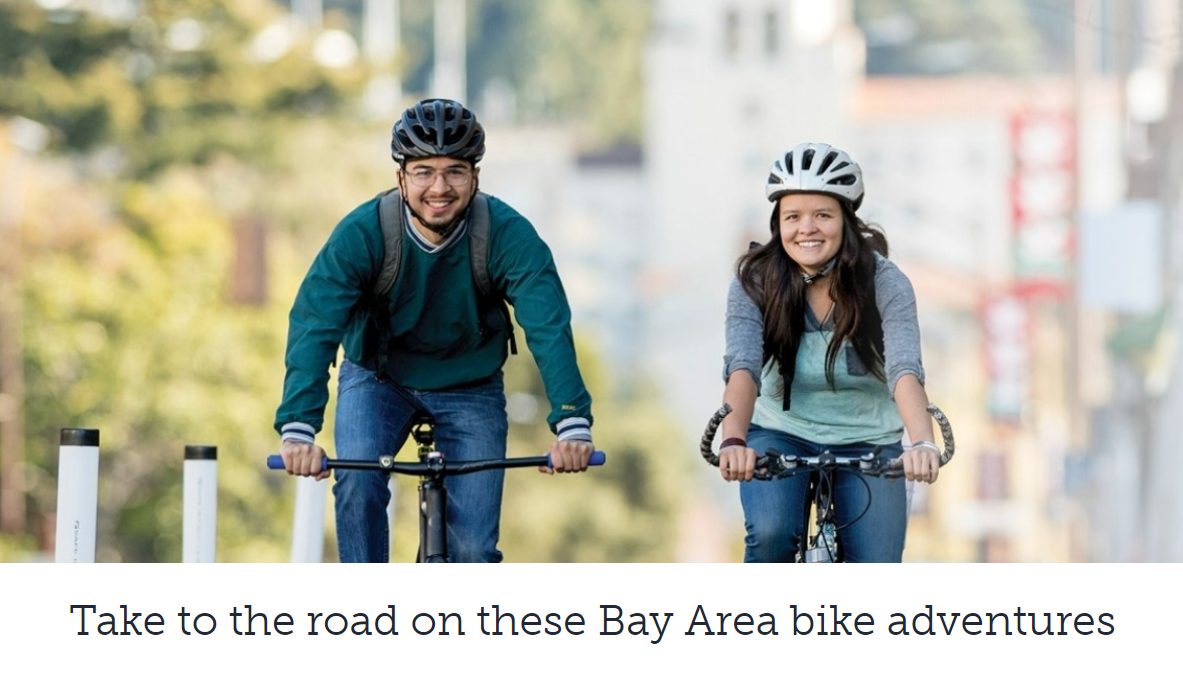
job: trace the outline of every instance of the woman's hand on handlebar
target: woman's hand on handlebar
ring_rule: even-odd
[[[723,479],[727,481],[750,481],[753,477],[755,468],[756,454],[754,449],[739,445],[733,445],[720,450],[718,457],[718,468]]]
[[[915,446],[904,450],[900,457],[905,478],[911,481],[918,481],[930,483],[934,483],[937,479],[940,467],[940,456],[935,449],[925,446]]]
[[[290,440],[283,440],[280,455],[289,474],[300,476],[314,476],[318,481],[325,479],[330,475],[330,471],[323,469],[325,454],[323,449],[319,445]]]
[[[551,466],[539,466],[539,471],[546,474],[580,472],[586,471],[590,457],[594,451],[593,442],[578,440],[556,440],[549,448]]]

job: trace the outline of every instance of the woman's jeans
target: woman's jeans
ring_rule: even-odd
[[[851,469],[835,472],[834,485],[835,523],[839,530],[838,537],[846,562],[901,562],[907,523],[906,481],[902,478],[888,479],[859,474]],[[809,473],[802,472],[787,478],[769,481],[755,480],[740,483],[740,495],[745,517],[745,562],[794,562],[800,542],[804,539],[809,510]],[[783,454],[815,456],[826,450],[840,456],[864,454],[874,449],[874,445],[864,443],[839,446],[825,446],[812,443],[785,433],[752,425],[748,435],[748,445],[760,455],[771,449]],[[899,444],[880,446],[880,455],[897,458],[903,449]]]
[[[397,453],[409,434],[414,407],[389,384],[379,382],[374,372],[344,360],[339,371],[335,434],[336,453],[341,459],[376,460],[380,455]],[[408,390],[434,417],[435,448],[450,462],[506,457],[508,427],[503,379],[500,373],[480,385],[440,391]],[[445,481],[447,537],[451,562],[500,562],[503,554],[497,549],[504,471],[489,470],[475,473],[448,477]],[[372,471],[336,470],[334,489],[339,558],[343,562],[389,562],[389,524],[386,509],[391,497],[386,474]]]

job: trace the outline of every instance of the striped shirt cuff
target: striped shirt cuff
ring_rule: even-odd
[[[563,441],[567,440],[592,441],[589,419],[581,417],[570,417],[559,421],[556,427],[556,431],[558,436],[558,440]]]
[[[287,440],[311,444],[315,444],[315,428],[310,425],[302,423],[288,423],[283,426],[281,430],[281,440]]]

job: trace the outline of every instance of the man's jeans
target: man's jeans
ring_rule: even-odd
[[[393,387],[378,381],[374,372],[344,360],[339,371],[335,434],[336,453],[341,459],[376,460],[380,455],[397,453],[409,433],[413,408]],[[505,457],[508,429],[503,379],[499,372],[494,378],[477,386],[441,391],[406,390],[426,407],[434,418],[435,447],[450,462]],[[499,562],[503,556],[497,548],[504,471],[490,470],[445,479],[447,536],[450,560],[454,562]],[[391,497],[386,474],[369,471],[336,470],[334,491],[339,555],[341,562],[387,562],[389,558],[389,527],[386,509]]]
[[[901,562],[907,523],[906,483],[904,479],[884,479],[844,470],[835,473],[834,484],[835,521],[845,560],[849,562]],[[801,472],[785,479],[768,481],[754,480],[740,484],[740,495],[745,517],[745,562],[792,562],[805,532],[809,509],[809,473]],[[869,444],[854,444],[842,446],[821,446],[785,433],[752,425],[749,431],[748,445],[762,455],[771,448],[782,454],[815,456],[826,450],[838,455],[861,455],[875,448]],[[898,457],[903,450],[899,444],[880,446],[882,457]]]

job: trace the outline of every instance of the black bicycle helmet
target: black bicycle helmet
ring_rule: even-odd
[[[391,148],[392,157],[401,167],[409,159],[437,157],[457,158],[476,164],[482,159],[485,151],[485,133],[474,114],[456,101],[445,99],[427,99],[417,103],[406,110],[393,126]]]

